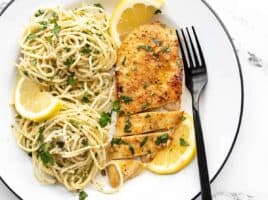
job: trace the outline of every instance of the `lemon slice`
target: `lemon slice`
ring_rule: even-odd
[[[15,91],[15,107],[18,113],[27,119],[39,122],[49,118],[61,109],[61,104],[59,100],[50,94],[46,92],[41,92],[38,84],[31,80],[30,79],[20,78],[20,79],[17,84]]]
[[[139,26],[148,22],[153,16],[158,9],[163,5],[164,1],[165,0],[122,0],[113,12],[111,19],[110,26],[110,32],[115,41],[118,46],[120,46],[121,42],[129,32],[130,32],[135,28]]]
[[[184,113],[183,117],[183,121],[181,123],[175,131],[173,139],[170,146],[163,150],[159,152],[156,156],[151,162],[146,165],[147,169],[154,173],[161,174],[170,174],[178,172],[186,166],[192,161],[196,154],[195,136],[194,135],[193,121],[190,115]]]

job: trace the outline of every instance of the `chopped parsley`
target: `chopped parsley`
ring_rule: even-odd
[[[155,45],[159,46],[163,43],[161,41],[156,38],[153,38],[152,41],[153,41]]]
[[[26,71],[23,71],[23,74],[28,77],[29,75],[30,74]]]
[[[105,8],[101,5],[103,4],[97,3],[95,3],[94,6],[100,8],[104,9]]]
[[[70,57],[66,59],[63,63],[65,66],[69,67],[76,61],[71,57]]]
[[[78,127],[79,125],[79,123],[75,120],[71,119],[69,120],[68,120],[71,124],[72,125],[75,127]]]
[[[118,100],[116,100],[114,101],[112,107],[113,105],[112,110],[112,111],[116,112],[120,111],[120,104]]]
[[[83,139],[82,142],[81,142],[84,147],[88,146],[89,144],[87,137],[86,139]]]
[[[168,47],[163,47],[161,51],[163,53],[165,53],[170,52],[170,48]]]
[[[150,114],[146,114],[145,117],[146,118],[150,118],[152,116]]]
[[[81,103],[89,103],[90,101],[90,94],[87,92],[85,92],[82,97],[81,101],[83,102]]]
[[[75,86],[77,82],[77,81],[74,76],[74,73],[73,73],[69,75],[68,74],[67,81],[68,85]]]
[[[189,146],[189,144],[184,138],[180,138],[180,146]]]
[[[55,22],[54,25],[54,27],[52,31],[55,36],[59,36],[58,35],[61,30],[61,27],[59,26],[57,22]]]
[[[168,141],[168,134],[166,133],[162,135],[157,137],[156,141],[155,139],[155,144],[158,145],[165,143]]]
[[[35,14],[35,15],[33,16],[38,17],[44,14],[44,10],[39,9]]]
[[[111,113],[103,112],[102,111],[101,116],[98,123],[99,123],[99,124],[102,128],[106,126],[110,123],[111,123]]]
[[[44,39],[50,44],[52,44],[52,38],[53,37],[49,36]]]
[[[126,56],[124,56],[124,58],[122,62],[122,65],[125,66],[126,58]]]
[[[162,13],[160,9],[157,9],[154,13],[155,15],[160,14]]]
[[[183,114],[183,117],[182,115],[180,120],[182,121],[186,120],[186,118]]]
[[[26,37],[26,41],[28,41],[29,39],[29,41],[33,40],[37,38],[37,35],[35,34],[30,34]]]
[[[43,126],[39,128],[38,133],[39,133],[38,140],[40,143],[43,143],[44,139],[43,133],[45,128],[44,126]]]
[[[79,193],[79,200],[85,200],[88,196],[86,192],[82,191]]]
[[[41,30],[45,30],[48,26],[48,22],[46,21],[40,21],[39,23],[41,26]]]
[[[128,117],[125,123],[124,130],[124,132],[128,132],[126,133],[131,132],[131,127],[132,125],[129,118]]]
[[[127,144],[122,138],[112,138],[111,143],[112,146],[116,144],[116,145]]]
[[[145,137],[144,137],[142,141],[140,143],[140,147],[143,147],[146,143],[148,139],[148,136],[147,136]]]
[[[145,82],[143,86],[144,89],[147,89],[148,85],[146,82]]]
[[[135,153],[135,152],[134,148],[132,144],[128,144],[129,149],[132,155],[136,154]]]
[[[152,52],[153,50],[153,48],[151,46],[147,45],[140,45],[136,48],[139,50],[142,49],[148,52]]]
[[[87,43],[80,51],[81,53],[85,54],[89,54],[93,51],[90,49],[90,47]]]
[[[42,160],[43,164],[48,165],[52,165],[54,164],[54,160],[52,155],[47,151],[41,150],[39,153],[40,159]]]
[[[149,106],[150,104],[149,103],[145,103],[142,107],[142,110],[146,110]]]
[[[32,59],[30,62],[30,63],[32,66],[36,66],[37,64],[37,59]]]
[[[120,97],[124,104],[125,103],[127,104],[133,101],[132,97],[123,95],[123,96]]]

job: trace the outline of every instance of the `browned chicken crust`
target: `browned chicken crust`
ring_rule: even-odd
[[[182,92],[182,63],[179,57],[178,42],[175,30],[158,22],[144,25],[137,28],[125,38],[118,51],[118,58],[116,66],[116,76],[117,96],[120,101],[121,111],[126,114],[130,114],[148,110],[155,108],[161,107],[170,103],[179,102]]]
[[[120,117],[117,119],[116,128],[116,136],[120,136],[133,135],[146,133],[156,131],[170,129],[175,127],[178,126],[181,121],[182,115],[183,117],[183,112],[175,111],[171,112],[150,112],[135,114],[130,116],[126,116]],[[126,130],[127,124],[130,123],[131,127],[130,128]]]

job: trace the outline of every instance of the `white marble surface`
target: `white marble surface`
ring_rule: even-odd
[[[212,185],[212,190],[216,200],[266,200],[268,195],[267,184],[268,186],[268,175],[267,171],[268,167],[268,150],[267,146],[268,137],[267,133],[268,125],[267,121],[268,105],[268,59],[267,55],[268,49],[268,28],[267,24],[268,14],[268,0],[207,0],[224,22],[232,37],[238,50],[244,76],[245,98],[244,114],[240,133],[234,149],[226,165],[218,177]],[[17,198],[0,182],[0,200],[17,200]],[[0,8],[3,1],[4,0],[0,0]]]

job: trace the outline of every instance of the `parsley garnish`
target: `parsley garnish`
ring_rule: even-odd
[[[54,164],[54,160],[52,156],[49,152],[43,150],[39,152],[39,154],[40,158],[45,165],[50,165],[48,164],[52,165]]]
[[[122,62],[122,65],[125,66],[126,58],[126,56],[124,56],[124,58]]]
[[[159,46],[163,43],[161,41],[156,38],[154,38],[152,39],[155,45]]]
[[[124,96],[124,95],[120,97],[123,102],[127,104],[133,101],[132,97],[128,96]]]
[[[74,77],[74,73],[73,73],[67,77],[67,82],[69,85],[74,86],[76,85],[77,81]]]
[[[53,34],[56,36],[58,36],[59,32],[60,32],[61,28],[58,24],[57,22],[54,23]]]
[[[146,143],[148,139],[148,136],[147,136],[145,137],[144,137],[142,141],[140,143],[140,147],[143,147]]]
[[[166,143],[168,140],[168,134],[166,133],[162,135],[157,137],[156,141],[155,139],[155,144],[158,145],[163,144],[161,143]]]
[[[163,13],[160,11],[162,10],[157,9],[154,13],[155,15]]]
[[[112,111],[118,112],[119,110],[120,112],[120,104],[118,100],[115,100],[113,103]]]
[[[30,62],[30,63],[32,66],[36,66],[37,64],[37,59],[32,59]]]
[[[39,24],[41,25],[41,29],[44,30],[48,27],[48,22],[46,21],[40,21]]]
[[[189,144],[184,138],[180,138],[180,146],[189,146]]]
[[[146,114],[145,117],[146,118],[150,118],[152,116],[150,114]]]
[[[180,120],[182,121],[186,120],[186,118],[183,114],[183,117],[182,115]]]
[[[83,104],[84,103],[89,103],[90,101],[89,97],[90,99],[90,94],[87,92],[85,92],[81,100]]]
[[[43,143],[44,139],[43,133],[45,128],[44,126],[40,127],[39,126],[38,134],[39,132],[38,141],[41,143]]]
[[[53,37],[49,36],[44,39],[50,44],[52,44],[52,38]]]
[[[149,106],[149,103],[145,103],[142,107],[142,110],[146,110]]]
[[[90,46],[88,44],[84,46],[80,51],[80,52],[85,54],[89,54],[93,51],[90,49]]]
[[[106,112],[102,112],[101,115],[101,116],[98,123],[99,123],[99,124],[102,128],[108,125],[108,123],[111,123],[111,114]]]
[[[162,48],[161,52],[164,53],[170,52],[170,48],[169,47],[165,47],[163,48]]]
[[[87,138],[82,140],[82,144],[84,147],[88,146],[89,142],[88,144],[88,139]]]
[[[44,10],[39,9],[35,14],[35,17],[38,17],[44,14]]]
[[[26,37],[26,41],[31,40],[29,41],[36,39],[37,37],[37,35],[35,34],[30,34]]]
[[[153,48],[151,46],[147,45],[140,45],[136,48],[139,49],[137,50],[142,49],[148,52],[152,52],[153,50]]]
[[[79,123],[75,120],[71,119],[67,120],[75,127],[78,127],[79,125]]]
[[[111,143],[112,147],[115,143],[116,145],[127,144],[122,138],[112,138]]]
[[[71,57],[69,58],[67,58],[64,62],[63,64],[68,67],[69,67],[76,61]]]
[[[23,71],[23,74],[28,77],[29,75],[27,71]]]
[[[85,200],[88,196],[86,192],[82,191],[79,193],[79,200]]]
[[[148,85],[146,82],[145,82],[143,86],[144,89],[147,89]]]
[[[129,118],[128,117],[125,123],[124,130],[124,132],[131,132],[131,127],[132,125]]]
[[[132,144],[128,144],[129,149],[132,155],[136,154],[135,153],[135,152],[134,148]]]
[[[100,8],[104,9],[102,5],[103,4],[97,3],[95,3],[94,6]]]

